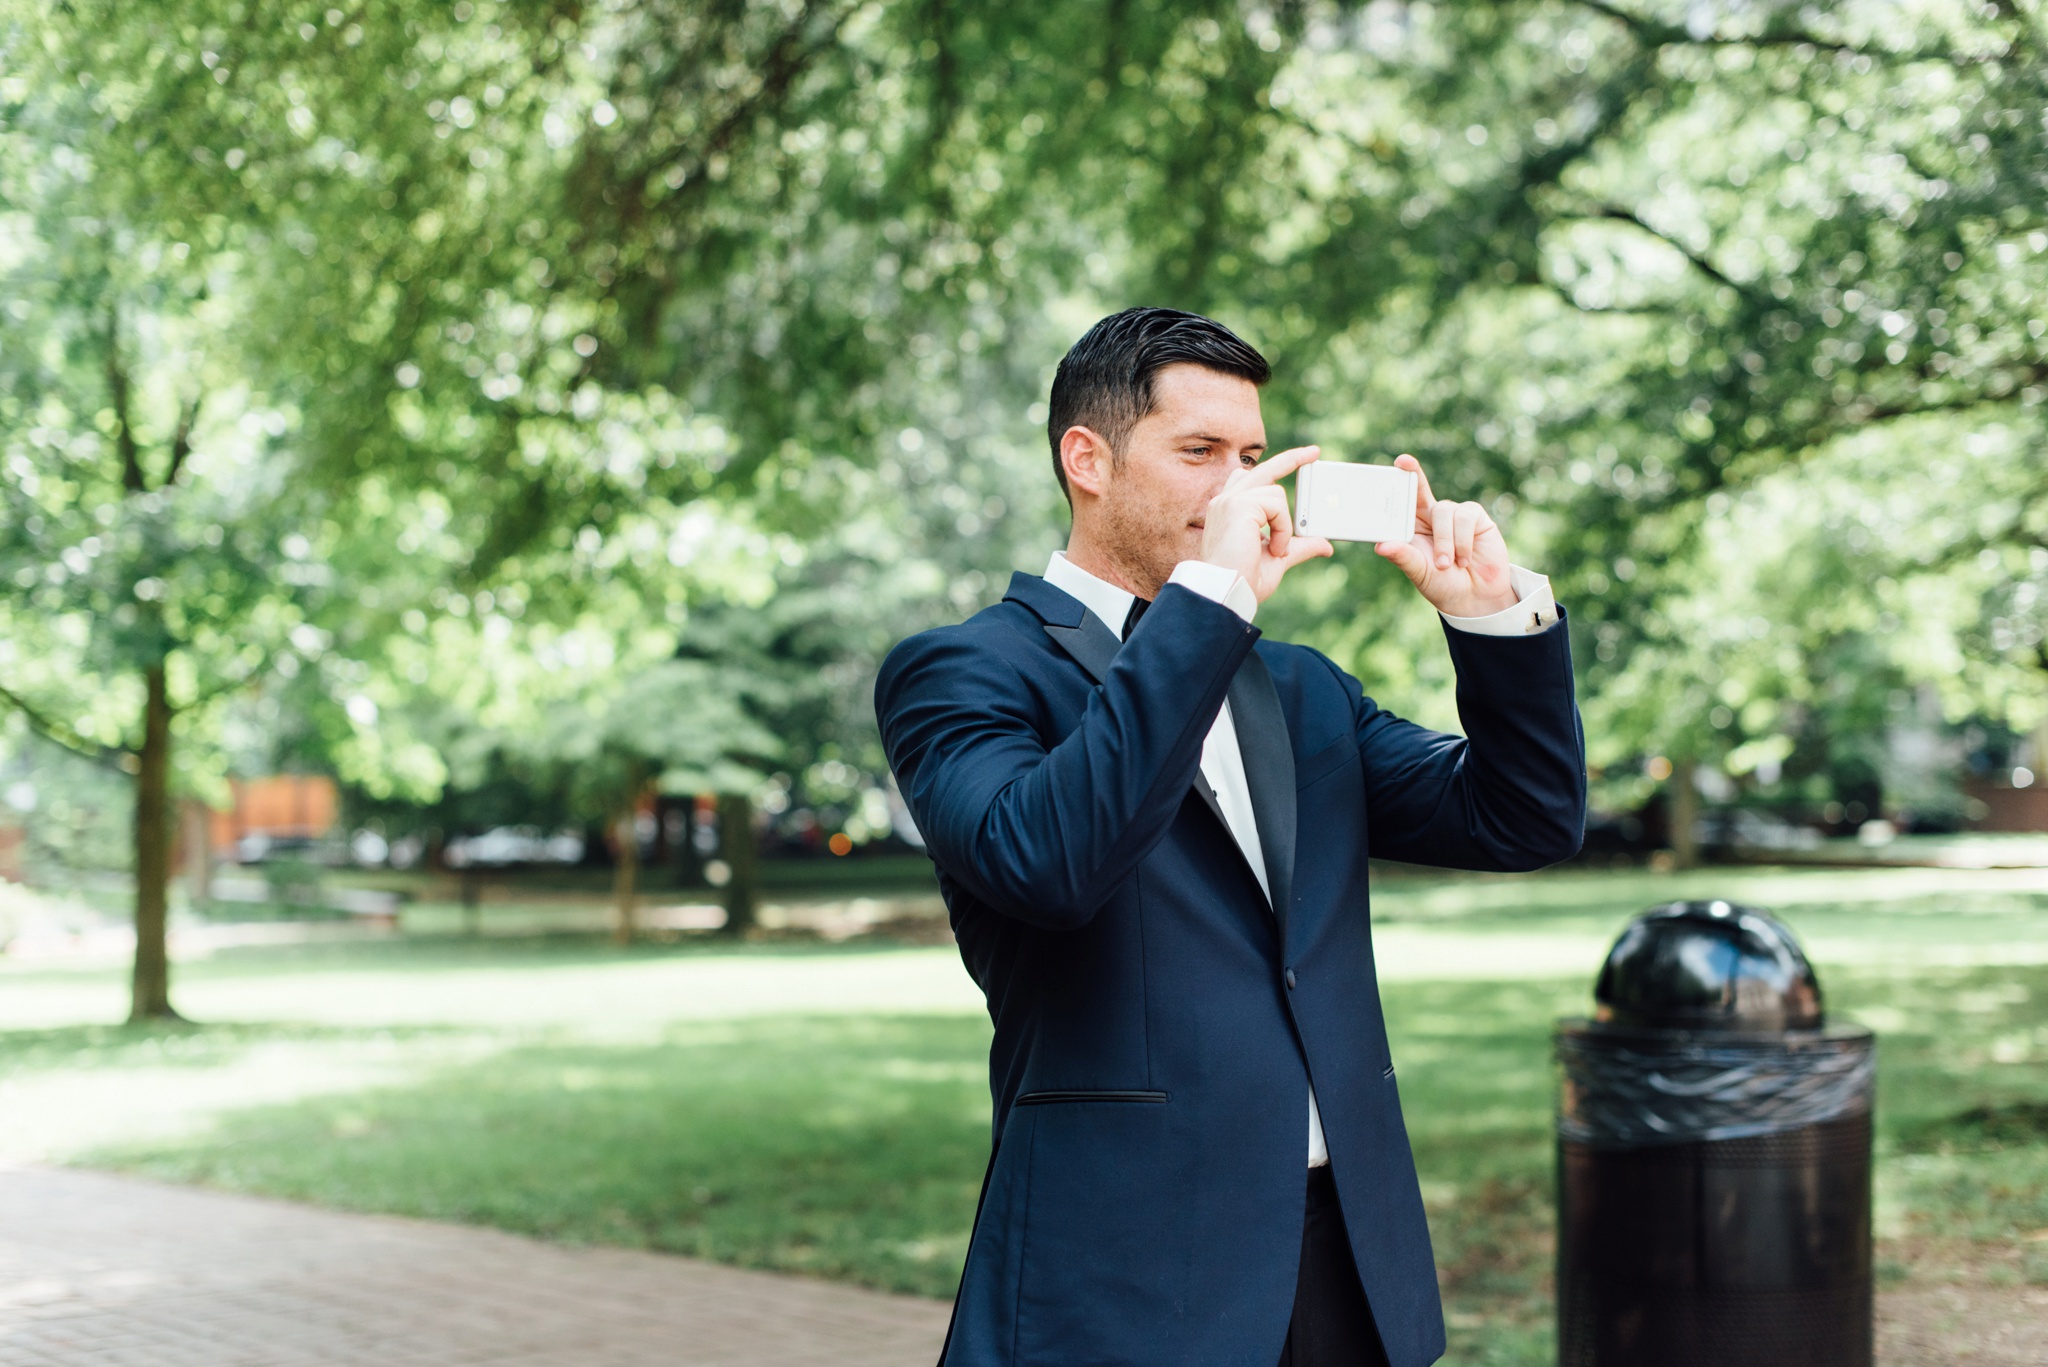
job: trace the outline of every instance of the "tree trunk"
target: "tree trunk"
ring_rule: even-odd
[[[634,941],[636,931],[635,920],[639,858],[637,835],[637,803],[630,799],[615,818],[613,828],[616,845],[614,865],[614,889],[615,917],[612,937],[615,944],[626,947]]]
[[[172,711],[168,699],[164,665],[160,663],[145,671],[146,691],[143,744],[138,759],[134,828],[135,917],[136,940],[130,1022],[178,1018],[168,996],[167,911],[171,845],[169,786]]]
[[[1669,833],[1675,865],[1680,868],[1693,868],[1699,865],[1699,846],[1696,829],[1700,814],[1699,792],[1697,785],[1697,760],[1688,757],[1675,760],[1670,780]]]
[[[745,937],[756,925],[758,872],[751,800],[740,794],[724,794],[718,800],[720,854],[731,870],[726,890],[727,919],[723,931],[728,936]]]
[[[211,841],[210,810],[198,800],[188,800],[182,804],[184,832],[182,852],[188,897],[195,910],[206,907],[211,901],[215,866]]]

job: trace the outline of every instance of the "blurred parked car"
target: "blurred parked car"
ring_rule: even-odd
[[[1729,850],[1801,850],[1818,848],[1822,838],[1819,832],[1809,827],[1792,823],[1772,815],[1741,808],[1724,808],[1707,812],[1695,826],[1695,837],[1702,848]]]
[[[581,834],[571,831],[549,834],[530,826],[497,827],[480,835],[451,839],[444,848],[443,859],[449,868],[494,867],[541,864],[575,865],[583,859],[586,842]]]

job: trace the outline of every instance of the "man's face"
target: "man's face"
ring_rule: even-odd
[[[1124,445],[1120,467],[1110,472],[1096,507],[1099,543],[1118,559],[1137,584],[1155,595],[1181,560],[1200,558],[1207,507],[1233,472],[1256,463],[1266,444],[1257,386],[1243,378],[1192,364],[1173,364],[1154,374],[1154,409],[1135,425]]]

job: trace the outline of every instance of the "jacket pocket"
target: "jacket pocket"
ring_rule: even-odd
[[[1166,1103],[1169,1099],[1169,1092],[1151,1090],[1051,1089],[1025,1093],[1017,1098],[1013,1104],[1017,1106],[1094,1102],[1099,1103]]]

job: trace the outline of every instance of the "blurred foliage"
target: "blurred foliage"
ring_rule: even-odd
[[[27,735],[0,760],[0,822],[20,826],[24,838],[20,852],[23,880],[44,888],[78,888],[78,874],[128,868],[131,847],[127,838],[132,812],[132,786],[126,776],[84,758],[58,744]]]
[[[2048,243],[2042,18],[2030,5],[1524,0],[1504,4],[1059,2],[997,10],[875,0],[486,0],[349,9],[290,0],[2,6],[0,435],[9,469],[0,550],[0,683],[52,733],[112,758],[138,743],[139,669],[166,662],[186,787],[281,762],[334,769],[366,803],[414,803],[517,774],[569,801],[542,769],[609,752],[560,719],[672,715],[644,757],[679,787],[768,772],[854,808],[885,776],[865,713],[865,678],[893,639],[994,599],[1011,568],[1038,569],[1061,524],[1039,431],[1051,365],[1088,321],[1135,300],[1203,309],[1236,324],[1277,362],[1266,405],[1274,437],[1365,460],[1412,449],[1444,492],[1485,498],[1572,611],[1593,748],[1611,802],[1643,798],[1645,757],[1693,758],[1755,791],[1799,802],[1879,781],[1923,804],[1944,800],[1890,759],[1894,731],[1974,720],[2016,735],[2048,714],[2040,609],[2048,578],[2048,483],[2039,478]],[[1399,710],[1451,723],[1438,628],[1393,574],[1350,551],[1300,572],[1265,624],[1326,648]],[[738,711],[651,699],[678,649]]]
[[[1252,298],[1275,323],[1290,316],[1308,375],[1301,421],[1424,457],[1442,487],[1484,491],[1522,547],[1533,537],[1574,617],[1595,763],[1619,767],[1609,800],[1640,798],[1638,757],[1658,752],[1710,760],[1745,778],[1805,749],[1879,741],[1901,688],[1932,683],[1948,718],[1988,714],[2025,730],[2045,710],[2040,595],[2048,564],[2048,487],[2040,479],[2044,202],[2039,19],[2006,6],[1555,5],[1445,8],[1368,6],[1307,51],[1273,93],[1325,167],[1315,268],[1290,279],[1270,254]],[[1323,636],[1371,669],[1390,663],[1331,593]]]
[[[0,487],[0,570],[8,589],[0,599],[0,696],[50,737],[99,758],[139,745],[143,670],[166,667],[173,708],[193,710],[261,676],[293,641],[307,639],[309,609],[332,587],[331,546],[317,546],[300,530],[321,516],[319,490],[294,485],[269,453],[288,425],[228,356],[240,318],[225,290],[233,250],[226,241],[196,247],[154,219],[147,197],[120,165],[98,157],[97,117],[89,90],[13,75],[0,92],[8,114],[0,136],[0,194],[6,202],[3,292],[10,324],[0,336],[0,399],[7,477]],[[36,71],[33,54],[18,29],[8,45],[11,71]]]

